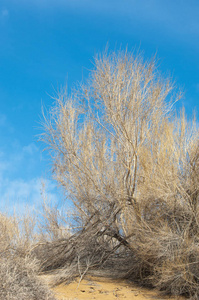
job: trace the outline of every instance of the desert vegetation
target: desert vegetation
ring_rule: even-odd
[[[75,207],[74,225],[79,228],[67,239],[61,239],[48,244],[40,250],[43,271],[57,269],[61,280],[78,276],[82,277],[87,272],[107,272],[153,286],[172,294],[197,297],[199,293],[198,239],[199,235],[198,179],[199,155],[198,132],[196,119],[187,120],[184,110],[176,113],[174,105],[181,97],[171,80],[162,76],[157,69],[155,59],[144,61],[142,56],[122,51],[118,53],[105,54],[95,59],[94,67],[87,82],[78,86],[69,96],[65,90],[59,94],[52,109],[45,115],[44,126],[45,132],[42,138],[48,146],[52,157],[54,176],[58,183],[62,187],[67,199],[71,199]]]
[[[39,261],[31,255],[31,251],[38,241],[34,232],[34,218],[30,216],[22,218],[15,216],[10,217],[0,213],[0,235],[1,239],[0,244],[0,299],[5,300],[55,300],[54,296],[45,283],[38,277],[40,266]]]
[[[140,284],[155,287],[170,294],[198,298],[199,294],[199,195],[199,138],[196,117],[188,120],[183,109],[179,112],[174,109],[176,101],[182,96],[176,89],[171,79],[165,78],[158,72],[155,59],[145,62],[141,55],[121,51],[117,53],[106,53],[101,56],[96,57],[93,69],[87,82],[80,84],[69,94],[65,91],[60,92],[51,110],[44,113],[43,132],[41,138],[46,144],[52,159],[54,177],[65,195],[66,200],[72,200],[74,208],[70,217],[70,226],[62,219],[64,226],[60,227],[60,216],[57,210],[44,205],[44,217],[41,224],[44,228],[38,233],[26,226],[33,233],[23,235],[23,239],[15,239],[18,235],[12,232],[18,227],[14,226],[6,230],[5,241],[0,244],[2,256],[1,274],[12,273],[15,277],[15,272],[7,271],[4,266],[10,270],[17,267],[20,258],[18,273],[22,269],[27,279],[36,274],[50,272],[55,274],[56,282],[68,282],[78,277],[80,281],[87,274],[91,274],[130,279]],[[27,298],[20,295],[19,299],[43,299],[37,296]],[[46,289],[44,299],[53,299]],[[37,271],[29,272],[32,263]],[[6,295],[1,299],[16,299]],[[2,282],[0,288],[5,290],[6,285]],[[34,290],[39,293],[40,287]],[[6,219],[8,226],[10,221]],[[13,259],[7,263],[7,259]],[[13,286],[13,292],[17,287]]]

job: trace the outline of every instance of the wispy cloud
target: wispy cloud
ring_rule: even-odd
[[[103,0],[99,1],[87,0],[72,0],[68,1],[64,0],[32,0],[28,1],[22,0],[18,1],[23,5],[30,5],[31,9],[34,7],[41,9],[42,8],[46,10],[63,9],[77,15],[92,16],[107,17],[110,19],[117,19],[119,23],[121,19],[128,24],[129,29],[132,24],[140,25],[154,26],[156,28],[169,33],[178,37],[188,35],[187,36],[199,34],[199,24],[198,17],[199,9],[198,2],[193,0],[191,6],[188,1],[184,1],[182,6],[182,1],[175,1],[169,0],[164,2],[157,0],[143,0],[139,1],[135,0],[127,0],[123,1],[119,0]]]
[[[0,147],[0,178],[9,176],[13,174],[18,175],[15,173],[20,173],[21,168],[25,169],[24,170],[24,171],[28,169],[33,171],[35,167],[35,165],[39,164],[39,157],[40,159],[39,148],[34,144],[36,143],[31,143],[27,145],[23,146],[17,141],[19,140],[14,140],[16,141],[10,141],[8,146],[6,148]],[[2,120],[2,125],[3,127],[4,123]],[[1,123],[0,121],[0,125],[1,127]]]
[[[42,179],[42,176],[38,174],[38,168],[41,162],[40,157],[41,153],[35,143],[31,143],[27,145],[21,146],[17,140],[16,142],[11,145],[9,149],[4,149],[0,147],[0,211],[4,211],[8,212],[12,214],[15,210],[19,213],[24,213],[26,208],[26,207],[38,209],[41,208],[42,198],[41,192],[42,188],[42,182],[44,182],[46,190],[46,195],[49,200],[53,202],[57,202],[57,198],[56,183],[48,179]]]
[[[43,200],[42,191],[42,187],[43,181],[45,184],[45,196],[47,200],[53,203],[57,203],[58,200],[55,183],[50,180],[44,179],[39,177],[28,180],[22,179],[9,180],[8,178],[3,181],[5,182],[1,185],[0,200],[0,211],[8,212],[10,215],[17,211],[17,214],[24,214],[27,208],[36,210],[40,211]]]
[[[47,199],[53,203],[57,203],[56,185],[52,181],[40,178],[34,178],[30,180],[19,179],[11,180],[8,179],[4,180],[4,184],[1,188],[0,199],[1,199],[0,204],[0,210],[8,212],[11,214],[15,211],[19,214],[23,214],[27,208],[30,208],[38,210],[40,209],[43,200],[42,195],[42,182],[44,182],[46,188],[45,192]]]
[[[9,16],[9,12],[8,9],[4,8],[5,9],[1,9],[0,14],[1,19],[5,18]]]
[[[26,154],[33,155],[40,150],[38,148],[35,144],[36,143],[31,143],[28,145],[23,147],[22,150],[23,154]]]
[[[2,127],[6,126],[6,123],[7,119],[6,115],[0,113],[0,127]]]

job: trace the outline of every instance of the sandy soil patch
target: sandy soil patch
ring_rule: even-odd
[[[52,289],[54,290],[55,296],[60,300],[88,300],[92,299],[99,300],[109,300],[124,299],[126,300],[135,299],[139,300],[154,299],[158,300],[163,299],[171,299],[169,300],[177,299],[181,300],[185,298],[179,297],[173,297],[165,296],[161,295],[158,291],[154,290],[149,290],[144,288],[140,288],[136,286],[133,286],[130,282],[122,280],[112,280],[105,278],[86,277],[86,278],[82,280],[79,285],[78,279],[68,285],[62,284]]]

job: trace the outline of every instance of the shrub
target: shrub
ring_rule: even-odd
[[[55,299],[46,285],[39,279],[38,274],[40,264],[35,258],[29,255],[29,254],[34,244],[35,247],[36,239],[33,228],[33,217],[29,218],[24,217],[20,219],[15,216],[9,217],[3,214],[0,214],[0,299],[5,300],[53,300]]]
[[[37,277],[38,265],[35,260],[28,258],[21,258],[14,256],[8,258],[4,258],[0,260],[0,299],[5,300],[55,300],[52,294],[49,290],[47,286]]]
[[[110,265],[114,268],[126,268],[125,272],[120,272],[121,276],[136,278],[146,283],[175,294],[199,295],[198,282],[198,258],[199,216],[198,212],[199,190],[199,138],[196,120],[187,121],[184,110],[179,115],[172,112],[173,105],[180,97],[175,91],[171,80],[163,78],[157,70],[155,60],[146,63],[140,55],[119,52],[101,56],[95,59],[95,67],[87,83],[82,85],[69,96],[65,92],[60,94],[54,106],[44,120],[44,132],[42,139],[48,144],[52,158],[55,178],[65,191],[68,199],[72,200],[76,208],[76,220],[82,229],[73,236],[59,243],[48,245],[50,255],[43,267],[48,269],[58,267],[66,270],[69,265],[75,266],[74,272],[78,272],[82,263],[84,270],[88,270],[88,257],[90,267]],[[74,241],[73,247],[67,246]],[[52,262],[53,252],[55,258]]]

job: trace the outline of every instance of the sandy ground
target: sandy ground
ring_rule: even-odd
[[[92,299],[99,300],[110,300],[123,299],[128,300],[132,299],[141,300],[154,299],[158,300],[163,299],[168,299],[172,300],[177,299],[181,300],[185,299],[181,297],[176,298],[162,295],[155,290],[150,290],[134,286],[130,282],[126,281],[111,280],[106,278],[101,278],[87,277],[79,283],[77,280],[67,285],[62,284],[52,289],[53,290],[57,299],[62,300],[88,300]]]

